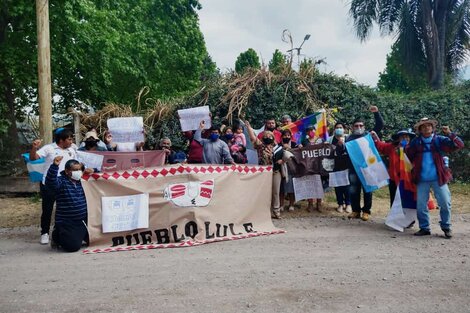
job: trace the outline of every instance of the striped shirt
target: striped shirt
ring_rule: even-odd
[[[86,221],[87,217],[87,206],[84,191],[80,181],[75,181],[65,176],[64,172],[58,177],[59,165],[51,164],[46,177],[46,187],[55,192],[56,196],[56,211],[55,220],[56,224],[62,224],[71,221],[75,221],[82,220]]]

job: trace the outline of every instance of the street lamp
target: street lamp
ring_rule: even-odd
[[[286,52],[289,52],[291,55],[291,60],[292,58],[292,53],[295,49],[297,52],[299,66],[300,64],[300,52],[304,43],[309,39],[311,35],[310,34],[306,34],[303,40],[303,41],[299,47],[290,49]]]

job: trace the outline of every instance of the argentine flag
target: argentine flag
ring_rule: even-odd
[[[29,177],[31,182],[42,182],[44,172],[46,171],[45,166],[45,158],[41,158],[33,161],[31,161],[29,157],[29,153],[23,153],[22,156],[26,164],[29,173]]]
[[[371,192],[387,185],[389,177],[386,167],[381,158],[369,133],[365,136],[345,143],[350,159],[359,178],[366,192]]]

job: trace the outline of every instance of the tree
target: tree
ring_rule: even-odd
[[[416,73],[416,68],[424,64],[427,71],[427,78],[429,86],[434,89],[441,89],[444,84],[444,77],[446,72],[454,75],[458,68],[468,57],[470,40],[470,0],[404,0],[400,1],[378,0],[352,0],[350,10],[357,36],[363,41],[367,39],[371,31],[373,22],[377,23],[382,33],[396,36],[396,43],[403,56],[403,64],[410,73]]]
[[[54,105],[55,112],[61,112],[81,100],[99,108],[104,102],[133,103],[138,92],[143,86],[150,86],[150,97],[172,97],[193,90],[199,86],[202,78],[208,76],[215,66],[208,56],[203,36],[199,28],[197,12],[201,7],[198,0],[177,0],[173,1],[157,0],[97,0],[59,0],[50,2],[50,14],[52,91],[58,101]],[[2,152],[17,156],[17,143],[16,118],[24,107],[36,107],[37,69],[35,7],[27,0],[5,0],[0,7],[0,130],[5,130],[2,143],[10,148]]]
[[[276,49],[268,66],[270,71],[276,74],[280,74],[284,68],[288,65],[286,58],[278,49]]]
[[[248,68],[254,68],[256,69],[261,67],[259,58],[256,52],[251,48],[250,47],[247,51],[240,53],[240,54],[237,58],[235,65],[235,71],[240,74],[241,74]]]
[[[402,61],[403,59],[396,44],[392,45],[392,51],[387,56],[386,67],[383,72],[379,73],[379,80],[377,84],[379,91],[406,93],[425,89],[426,85],[426,70],[423,66],[421,70],[411,75],[404,66]]]

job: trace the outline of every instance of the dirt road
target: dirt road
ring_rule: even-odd
[[[374,217],[371,222],[349,221],[340,217],[303,217],[275,221],[277,227],[287,230],[286,234],[213,244],[189,248],[111,253],[94,255],[72,254],[50,251],[49,247],[37,244],[37,227],[26,227],[0,230],[0,312],[232,312],[470,312],[470,213],[453,216],[455,236],[451,241],[443,238],[434,216],[433,235],[423,238],[412,237],[413,229],[401,234],[384,227],[382,218]]]

